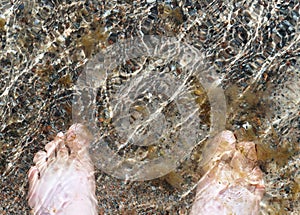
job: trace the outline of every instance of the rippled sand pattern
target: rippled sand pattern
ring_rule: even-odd
[[[300,51],[299,12],[300,6],[298,1],[183,1],[120,1],[116,2],[43,0],[39,1],[16,1],[2,0],[0,4],[0,181],[1,200],[0,214],[30,214],[27,202],[28,183],[26,175],[31,165],[35,153],[40,150],[60,131],[66,131],[72,123],[72,100],[79,94],[74,89],[74,85],[88,62],[95,54],[124,39],[145,35],[159,35],[177,37],[179,41],[185,41],[203,53],[206,66],[211,67],[221,78],[221,85],[225,92],[227,103],[227,117],[226,128],[233,131],[239,141],[254,141],[257,145],[259,164],[264,174],[266,193],[261,204],[262,214],[298,214],[300,210],[300,155],[299,151],[300,133],[300,107],[299,103],[300,87]],[[198,160],[201,160],[203,148],[201,143],[194,149],[190,156],[180,162],[176,170],[163,177],[149,181],[131,182],[117,179],[99,170],[96,173],[97,196],[101,214],[162,214],[178,212],[182,214],[189,214],[195,193],[194,186],[204,173]],[[117,69],[119,78],[108,86],[115,86],[131,78],[143,64],[151,67],[156,59],[150,58],[131,59]],[[99,91],[96,104],[99,111],[98,119],[103,128],[109,128],[111,120],[104,107],[110,106],[109,100]],[[201,97],[203,89],[195,83],[193,90],[199,98],[200,116],[204,124],[210,125],[209,104],[205,103],[205,95]],[[157,154],[156,148],[129,148],[134,156]],[[170,62],[161,68],[176,68],[177,62]],[[132,115],[137,116],[143,109],[135,109]],[[176,122],[172,117],[175,109],[170,107],[169,116]],[[180,67],[174,71],[180,72]]]

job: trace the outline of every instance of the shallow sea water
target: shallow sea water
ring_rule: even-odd
[[[86,66],[100,51],[104,51],[126,39],[152,35],[176,37],[180,43],[186,42],[199,52],[203,68],[208,68],[219,77],[219,86],[223,90],[227,104],[225,129],[233,130],[238,140],[256,141],[260,168],[264,173],[266,185],[266,193],[261,204],[261,214],[300,214],[300,155],[299,151],[300,135],[300,110],[299,105],[300,83],[300,61],[299,2],[295,1],[182,1],[61,1],[57,0],[23,1],[11,1],[5,0],[0,2],[0,185],[1,195],[0,214],[30,214],[26,199],[28,189],[27,172],[32,164],[33,155],[45,146],[60,131],[66,131],[74,121],[74,100],[81,95],[75,86]],[[122,156],[139,160],[146,158],[158,158],[169,149],[151,147],[147,141],[154,140],[162,131],[174,129],[173,125],[180,122],[181,101],[189,100],[199,112],[196,120],[197,124],[189,124],[191,131],[200,133],[195,139],[201,143],[194,147],[192,152],[178,161],[178,166],[167,175],[147,181],[133,181],[115,178],[100,169],[96,171],[97,192],[100,214],[188,214],[195,194],[194,184],[202,177],[201,160],[205,151],[204,142],[212,122],[208,92],[192,77],[186,89],[192,96],[183,96],[183,100],[171,103],[167,108],[157,112],[167,119],[163,128],[158,128],[151,133],[150,138],[138,139],[142,146],[129,146],[115,153]],[[116,98],[122,87],[139,77],[147,77],[149,70],[164,74],[166,79],[171,75],[179,78],[183,70],[182,64],[162,57],[144,56],[126,62],[114,68],[105,84],[105,89],[98,89],[96,98],[97,122],[101,129],[99,133],[110,133],[110,148],[115,151],[123,142],[121,137],[128,134],[121,125],[125,123],[122,119],[114,118],[110,108],[116,105]],[[167,95],[161,93],[152,95],[153,103],[149,103],[149,95],[144,94],[135,101],[129,102],[132,97],[126,98],[124,104],[130,104],[130,124],[138,123],[155,111]],[[177,136],[171,132],[166,138],[170,148],[175,145]],[[142,92],[148,85],[142,81],[134,86]],[[165,90],[164,85],[168,86],[168,82],[160,81],[160,91]]]

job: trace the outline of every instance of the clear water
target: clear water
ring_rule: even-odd
[[[95,1],[16,1],[4,1],[0,3],[0,139],[1,204],[0,212],[29,214],[26,197],[28,183],[26,175],[35,153],[39,150],[60,131],[65,131],[75,121],[89,122],[91,116],[99,129],[94,133],[98,138],[94,146],[105,136],[112,162],[120,158],[127,160],[124,164],[128,172],[137,162],[157,159],[160,170],[169,174],[160,177],[146,165],[144,169],[151,177],[146,181],[124,180],[124,167],[110,171],[103,171],[111,168],[99,166],[96,176],[97,182],[97,195],[102,213],[163,213],[178,211],[187,215],[193,200],[195,183],[201,178],[201,164],[210,157],[204,151],[213,151],[213,147],[205,146],[205,141],[215,126],[217,131],[223,127],[234,131],[239,140],[252,140],[256,142],[261,167],[265,174],[267,189],[262,208],[264,214],[273,214],[278,211],[282,214],[299,213],[299,193],[300,189],[299,158],[300,127],[299,108],[300,81],[299,64],[299,3],[295,1],[229,1],[225,2],[213,1],[147,2],[126,1],[106,3]],[[164,54],[150,57],[142,43],[150,40],[142,39],[139,44],[128,44],[127,54],[131,47],[142,47],[135,52],[141,55],[119,64],[109,61],[108,74],[90,62],[101,52],[106,52],[130,38],[143,38],[143,34],[176,37],[174,48],[164,53],[165,43],[160,46],[151,45]],[[88,65],[92,66],[93,76],[99,87],[96,91],[77,88],[81,75]],[[177,44],[189,44],[195,52],[193,56],[180,58],[181,49]],[[200,77],[186,69],[199,57],[202,62],[195,67],[206,73]],[[169,159],[169,163],[161,165],[163,156],[171,151],[180,154]],[[98,147],[93,147],[95,162],[106,159],[107,155],[100,157]],[[223,94],[226,101],[226,109],[216,107]],[[212,78],[213,88],[206,86],[201,78],[207,78],[205,83]],[[143,174],[129,175],[131,179],[138,179]],[[85,105],[74,107],[74,102],[79,100]],[[115,48],[116,56],[122,54]],[[93,113],[87,119],[85,113]],[[85,107],[76,112],[76,107]],[[182,154],[180,147],[186,148]],[[92,103],[89,96],[94,96]],[[91,110],[88,104],[94,105]]]

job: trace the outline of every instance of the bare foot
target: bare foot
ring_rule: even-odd
[[[29,188],[28,201],[29,205],[32,209],[32,213],[38,215],[50,214],[79,215],[77,214],[92,215],[97,214],[97,201],[95,195],[95,187],[94,168],[89,156],[88,149],[92,136],[82,124],[74,124],[69,129],[66,134],[58,133],[54,140],[49,143],[44,147],[46,151],[40,151],[35,155],[34,160],[35,166],[31,167],[28,174],[29,182]]]
[[[198,183],[196,197],[191,211],[191,215],[211,214],[226,215],[230,214],[245,215],[252,215],[259,214],[260,210],[260,205],[259,205],[264,193],[263,173],[257,165],[257,159],[255,145],[253,142],[246,142],[236,143],[236,140],[232,132],[228,131],[224,131],[218,135],[212,140],[211,144],[219,144],[213,158],[204,168],[205,174]]]

